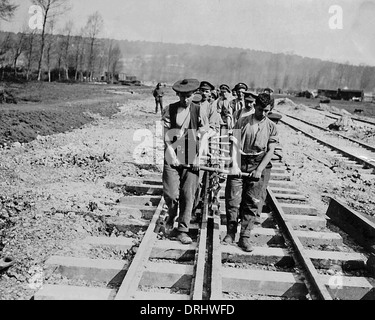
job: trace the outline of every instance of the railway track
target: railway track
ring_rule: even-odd
[[[375,154],[375,146],[370,145],[356,139],[353,139],[342,134],[323,127],[310,122],[294,116],[292,116],[288,114],[287,116],[292,119],[302,122],[308,125],[316,128],[333,135],[340,137],[345,140],[347,140],[361,147],[370,151]]]
[[[312,107],[308,107],[314,111],[320,113],[326,117],[332,119],[337,120],[341,118],[342,116],[342,114],[331,112],[321,111],[316,109]],[[375,126],[375,122],[372,120],[370,120],[364,119],[358,116],[352,115],[351,114],[351,118],[353,121],[357,121],[370,127],[374,127]]]
[[[360,122],[370,126],[375,126],[375,122],[370,120],[363,119],[359,117],[351,116],[352,120]],[[341,114],[330,112],[333,114],[331,115],[326,115],[326,116],[337,120],[338,118],[339,120],[342,115]]]
[[[255,250],[248,253],[235,246],[221,245],[220,240],[225,234],[225,218],[224,185],[215,173],[205,173],[200,206],[193,216],[190,232],[194,242],[188,246],[164,237],[161,231],[166,213],[160,176],[135,180],[122,186],[127,193],[137,194],[123,197],[118,206],[124,213],[143,217],[143,222],[133,223],[121,216],[111,217],[105,221],[108,227],[123,231],[131,229],[143,230],[144,234],[140,244],[132,238],[122,237],[89,237],[83,241],[86,246],[107,248],[122,253],[115,259],[94,259],[52,256],[46,263],[46,268],[55,274],[60,273],[69,282],[59,283],[46,283],[34,296],[35,300],[67,299],[72,300],[194,300],[243,299],[258,300],[375,299],[374,282],[375,226],[333,198],[327,213],[319,212],[308,203],[308,199],[300,193],[287,173],[285,164],[275,157],[269,186],[267,201],[258,224],[252,233],[251,239]],[[134,256],[123,260],[124,252],[134,252]],[[355,245],[353,238],[360,244]]]
[[[343,161],[347,165],[365,175],[368,174],[374,174],[375,164],[375,147],[347,137],[341,134],[333,132],[320,126],[294,116],[284,114],[284,118],[279,121],[282,123],[296,131],[303,133],[303,134],[327,148],[327,153],[339,160]]]

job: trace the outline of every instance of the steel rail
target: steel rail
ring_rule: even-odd
[[[120,287],[116,295],[115,300],[130,300],[135,299],[135,295],[139,285],[144,269],[145,269],[153,247],[157,238],[157,233],[154,232],[156,225],[163,208],[165,201],[163,196],[154,214],[143,239],[132,262]]]
[[[367,149],[373,152],[375,152],[375,147],[367,144],[355,139],[353,139],[342,134],[320,126],[309,122],[307,121],[291,115],[283,113],[285,115],[293,119],[300,121],[309,125],[317,128],[324,131],[337,135],[343,138],[359,145],[362,147]]]
[[[290,127],[296,131],[300,131],[301,132],[312,139],[317,141],[322,144],[328,147],[341,153],[345,156],[350,159],[352,159],[368,168],[370,168],[375,169],[375,164],[369,162],[365,160],[347,152],[320,139],[311,134],[310,134],[299,128],[291,124],[286,122],[285,119],[281,119],[280,122]]]
[[[204,176],[203,200],[202,220],[198,238],[198,248],[196,252],[194,267],[194,278],[192,282],[191,292],[191,296],[192,300],[207,300],[209,294],[207,291],[208,289],[206,283],[207,276],[206,267],[207,269],[206,261],[208,229],[208,194],[207,190],[208,188],[209,176],[207,172]]]
[[[327,111],[319,110],[312,107],[308,107],[308,108],[320,113],[325,116],[329,118],[337,120],[344,115],[333,112],[330,112],[330,114],[327,114]],[[364,123],[368,125],[375,126],[375,122],[374,122],[356,117],[352,115],[350,115],[352,120],[358,121]]]
[[[307,255],[301,242],[293,229],[292,225],[287,221],[287,218],[281,206],[278,202],[275,196],[271,190],[267,187],[267,192],[270,199],[278,217],[279,223],[284,230],[288,237],[291,241],[297,255],[298,260],[305,269],[305,274],[308,279],[308,283],[310,290],[311,297],[315,300],[333,300],[327,289],[323,283],[319,280],[319,276],[311,260]]]

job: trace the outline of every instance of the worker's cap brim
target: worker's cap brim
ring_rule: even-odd
[[[219,89],[221,90],[225,90],[229,92],[231,92],[230,87],[228,85],[224,84],[220,85]]]
[[[199,87],[200,86],[200,82],[196,79],[185,79],[178,81],[174,84],[172,88],[175,92],[180,93],[187,93],[196,91]]]
[[[248,91],[248,86],[244,83],[238,83],[234,88],[235,91],[241,90],[242,89],[246,91],[247,89]]]
[[[215,88],[212,84],[207,81],[202,81],[200,84],[200,89],[205,90],[214,90]]]

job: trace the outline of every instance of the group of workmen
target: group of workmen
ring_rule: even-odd
[[[232,90],[228,84],[221,84],[217,90],[210,82],[193,79],[183,79],[175,83],[172,88],[180,100],[165,107],[161,106],[164,131],[165,154],[163,172],[163,193],[168,212],[166,223],[166,232],[170,238],[178,240],[184,244],[190,244],[192,240],[189,234],[190,223],[195,205],[195,199],[202,175],[202,161],[207,161],[212,155],[212,150],[219,150],[218,159],[228,159],[221,173],[227,175],[225,194],[227,229],[226,235],[222,240],[222,244],[235,244],[236,234],[240,230],[238,246],[248,252],[253,250],[250,237],[254,225],[258,223],[265,202],[267,185],[270,178],[271,162],[278,140],[276,121],[269,116],[274,105],[273,90],[268,88],[258,94],[251,92],[245,83],[238,83]],[[159,97],[157,91],[154,96]],[[220,144],[226,140],[227,144]],[[156,89],[161,89],[159,84]]]

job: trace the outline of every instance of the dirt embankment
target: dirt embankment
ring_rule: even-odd
[[[280,132],[280,139],[283,149],[284,159],[287,164],[289,172],[301,191],[308,197],[311,204],[320,209],[321,213],[325,213],[328,206],[328,196],[334,196],[346,203],[348,206],[361,213],[375,222],[375,201],[373,196],[375,193],[375,186],[373,175],[366,173],[361,173],[357,170],[354,170],[342,160],[338,160],[334,158],[328,148],[324,147],[318,143],[309,139],[299,132],[298,133],[291,129],[285,126],[279,126]],[[336,120],[325,117],[325,115],[300,103],[296,103],[286,98],[284,102],[277,105],[274,109],[328,128],[328,123],[334,123]],[[374,129],[368,128],[357,122],[352,122],[354,127],[344,133],[349,137],[354,138],[361,134],[362,140],[369,144],[375,145]],[[312,128],[306,130],[311,134]],[[302,123],[299,127],[304,127]]]
[[[30,83],[21,85],[8,85],[8,89],[17,100],[17,104],[0,104],[0,147],[11,145],[13,143],[27,143],[37,138],[37,136],[43,136],[70,131],[73,129],[78,128],[94,120],[99,116],[109,117],[119,112],[119,105],[124,102],[125,98],[109,94],[103,86],[85,85],[52,84],[46,83]]]

